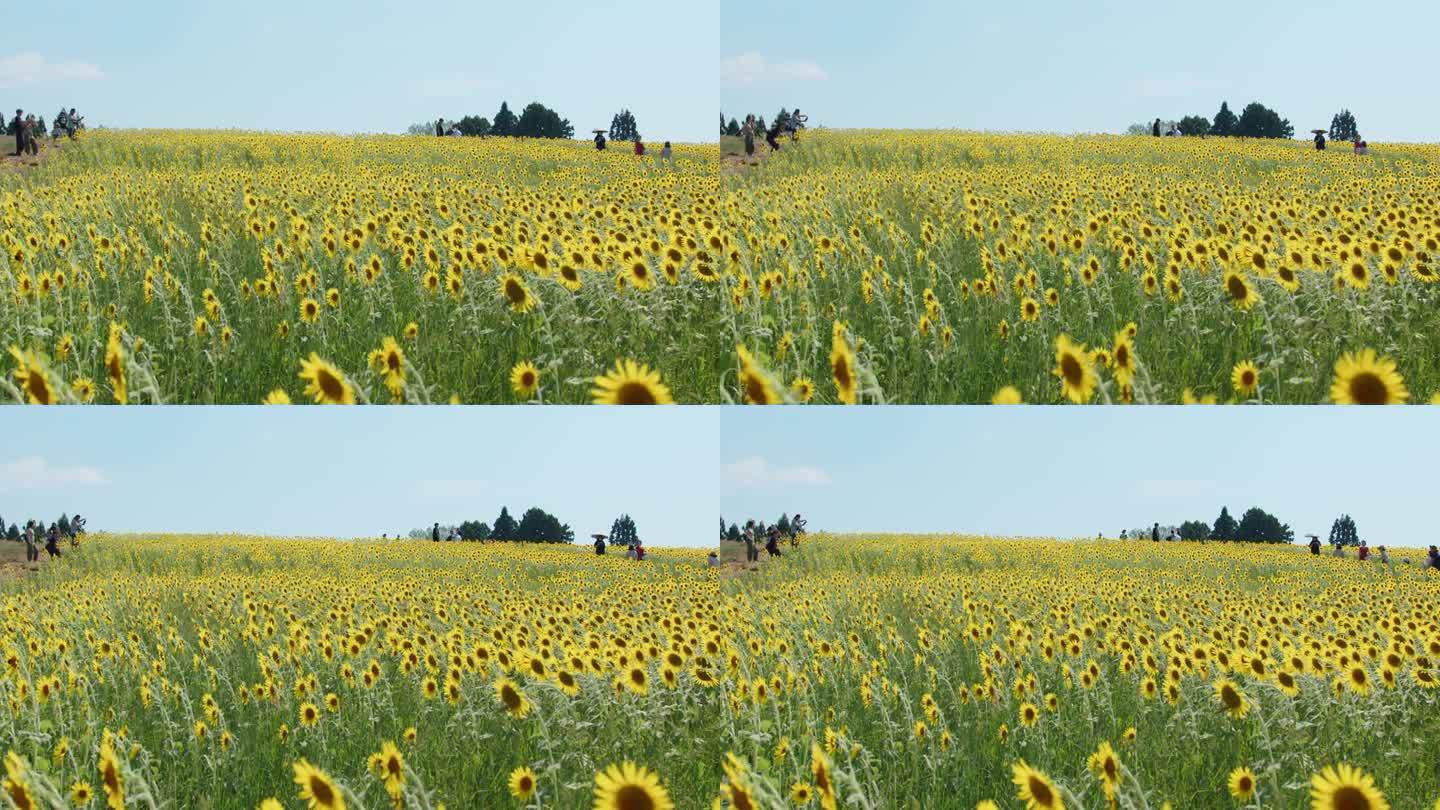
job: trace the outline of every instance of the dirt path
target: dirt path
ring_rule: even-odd
[[[65,147],[68,142],[64,140],[52,142],[48,137],[41,140],[39,153],[35,155],[14,156],[14,141],[13,137],[0,138],[0,145],[4,148],[3,156],[0,156],[0,171],[24,171],[33,169],[60,153]]]

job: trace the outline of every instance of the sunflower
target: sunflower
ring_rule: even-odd
[[[72,784],[69,794],[72,804],[80,806],[88,805],[94,798],[94,790],[90,783],[82,780]]]
[[[1371,776],[1346,764],[1328,766],[1311,778],[1311,810],[1389,810],[1388,802],[1376,786]]]
[[[518,363],[512,367],[510,374],[510,384],[515,394],[522,399],[527,399],[533,395],[538,388],[539,382],[539,370],[530,361],[526,360]]]
[[[1335,363],[1335,375],[1331,390],[1331,399],[1337,404],[1381,405],[1386,404],[1403,404],[1410,396],[1394,361],[1367,348],[1357,353],[1347,352]]]
[[[997,405],[1017,405],[1023,403],[1023,399],[1019,390],[1015,386],[1006,385],[997,390],[991,399],[991,403]]]
[[[98,768],[101,778],[102,788],[106,796],[108,810],[124,810],[125,804],[125,795],[123,779],[120,769],[119,760],[114,751],[111,738],[107,731],[99,751]]]
[[[641,766],[626,761],[619,765],[610,765],[605,771],[596,773],[594,793],[595,797],[594,810],[673,810],[674,806],[667,792],[656,774]]]
[[[811,755],[811,771],[817,793],[820,799],[822,810],[836,810],[837,800],[833,778],[833,763],[818,742],[812,742]]]
[[[534,795],[537,785],[536,773],[529,766],[521,766],[514,769],[508,777],[508,787],[512,796],[523,801]]]
[[[1012,766],[1012,780],[1018,789],[1017,798],[1025,801],[1027,810],[1061,810],[1064,806],[1060,793],[1050,778],[1040,771],[1028,765],[1023,759]]]
[[[125,404],[129,401],[126,380],[126,367],[120,327],[117,322],[111,321],[110,328],[104,360],[106,371],[111,383],[115,401],[119,404]]]
[[[1249,310],[1260,300],[1259,292],[1252,288],[1243,273],[1230,270],[1225,273],[1223,284],[1227,296],[1236,309]]]
[[[301,704],[299,711],[299,721],[302,726],[312,727],[318,724],[320,717],[320,712],[318,708],[314,703],[306,702]]]
[[[525,284],[522,278],[514,273],[506,273],[499,281],[499,291],[513,312],[520,314],[529,313],[536,305],[536,299]]]
[[[659,373],[642,364],[627,359],[617,361],[613,369],[594,379],[595,387],[591,392],[594,404],[631,405],[659,405],[674,404],[669,388],[662,383]]]
[[[1061,333],[1056,340],[1056,367],[1053,372],[1062,381],[1062,394],[1075,403],[1082,404],[1090,400],[1095,390],[1096,378],[1088,353],[1083,345],[1073,343],[1067,335]]]
[[[1250,707],[1248,699],[1236,683],[1226,678],[1220,678],[1214,682],[1213,686],[1217,699],[1227,714],[1236,719],[1242,719],[1248,714]]]
[[[500,678],[494,682],[493,687],[498,701],[504,710],[513,717],[521,720],[531,712],[531,704],[515,682],[507,678]]]
[[[342,372],[313,351],[308,359],[302,359],[299,377],[307,382],[305,393],[313,398],[316,403],[352,405],[356,402],[353,388]]]
[[[1258,387],[1259,368],[1251,361],[1247,360],[1236,363],[1232,369],[1231,378],[1232,385],[1237,394],[1248,396],[1254,393]]]
[[[839,401],[844,404],[855,404],[857,400],[857,382],[855,366],[855,354],[845,339],[841,325],[837,321],[832,336],[832,348],[829,359],[830,366]]]
[[[271,391],[261,400],[261,404],[272,405],[288,405],[292,404],[291,399],[286,391],[282,388],[276,388]]]
[[[344,810],[346,803],[344,797],[335,783],[326,773],[302,758],[293,764],[295,784],[300,787],[299,798],[308,801],[308,807],[312,810],[319,808],[326,810]]]
[[[739,378],[741,386],[743,402],[749,404],[770,405],[784,401],[773,385],[769,374],[759,366],[754,357],[744,346],[736,346],[740,362]]]
[[[1133,338],[1127,330],[1122,330],[1116,333],[1111,357],[1111,364],[1114,370],[1115,379],[1122,385],[1127,385],[1132,380],[1136,370],[1136,359]]]
[[[808,805],[814,798],[815,792],[813,786],[806,782],[800,781],[792,783],[789,793],[789,797],[792,804],[798,807]]]
[[[403,794],[405,781],[405,768],[403,756],[393,742],[387,741],[382,744],[381,750],[372,756],[372,765],[376,776],[384,782],[385,789],[392,799],[398,802]]]
[[[1230,772],[1227,782],[1229,792],[1236,800],[1246,801],[1254,795],[1256,788],[1256,781],[1255,774],[1248,767],[1240,766]]]
[[[1094,775],[1100,780],[1107,798],[1113,806],[1115,796],[1119,786],[1121,777],[1121,767],[1118,756],[1108,741],[1102,741],[1095,752],[1090,755],[1087,764]]]
[[[55,390],[39,358],[32,352],[24,352],[12,346],[9,351],[18,364],[14,373],[18,384],[28,404],[50,405],[55,403]]]
[[[321,311],[319,302],[314,299],[307,297],[300,302],[299,312],[301,320],[307,323],[314,323],[318,321]]]
[[[1023,322],[1033,322],[1038,321],[1040,314],[1040,305],[1035,299],[1027,297],[1022,300],[1020,307],[1020,313]]]
[[[792,397],[802,403],[809,403],[813,398],[815,390],[815,383],[808,377],[802,376],[798,376],[791,382],[790,391]]]

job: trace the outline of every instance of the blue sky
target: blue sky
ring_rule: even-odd
[[[1374,409],[1331,407],[1108,407],[939,407],[726,409],[721,416],[721,509],[727,521],[802,512],[812,530],[950,532],[1011,536],[1116,537],[1122,528],[1195,519],[1213,522],[1223,504],[1236,516],[1256,505],[1288,522],[1298,537],[1311,532],[1326,538],[1333,519],[1347,511],[1368,543],[1419,546],[1440,542],[1434,495],[1435,459],[1440,456],[1440,409],[1427,407]]]
[[[1255,99],[1288,117],[1298,132],[1328,126],[1334,112],[1348,106],[1367,140],[1440,142],[1440,91],[1435,84],[1434,37],[1440,22],[1440,5],[1430,0],[1381,0],[1358,4],[1349,0],[1209,0],[1187,4],[1146,0],[1027,0],[985,3],[944,0],[772,0],[762,6],[740,0],[721,0],[722,104],[727,115],[754,112],[770,118],[782,107],[801,107],[815,124],[837,127],[933,127],[1060,132],[1122,132],[1129,123],[1196,114],[1212,117],[1225,99],[1236,112]]]
[[[609,125],[612,115],[624,106],[634,112],[646,140],[714,141],[717,100],[718,0],[684,0],[659,6],[590,0],[500,3],[487,0],[433,0],[424,3],[326,0],[283,1],[147,0],[139,3],[45,0],[6,16],[0,62],[0,110],[33,109],[49,118],[63,105],[78,107],[91,125],[401,133],[410,123],[472,113],[492,118],[503,99],[516,111],[536,99],[570,119],[579,134]]]
[[[540,506],[570,524],[579,538],[608,528],[623,510],[635,519],[642,541],[659,546],[711,546],[714,542],[718,415],[713,407],[622,409],[586,407],[376,408],[193,407],[162,408],[6,408],[0,418],[6,440],[0,463],[0,514],[8,523],[80,511],[93,529],[120,531],[224,532],[345,537],[372,536],[469,518],[492,522],[503,503],[517,517],[528,506]]]

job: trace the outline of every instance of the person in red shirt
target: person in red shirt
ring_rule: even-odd
[[[634,154],[637,156],[644,156],[645,152],[645,148],[643,142],[637,138],[634,142]]]
[[[1369,549],[1365,542],[1361,541],[1358,550],[1358,559],[1361,561],[1367,561],[1369,554]]]

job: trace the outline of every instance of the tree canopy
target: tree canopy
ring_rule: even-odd
[[[1238,118],[1230,109],[1227,102],[1222,101],[1221,107],[1215,116],[1209,134],[1219,136],[1228,136],[1233,135],[1238,124]]]
[[[1329,139],[1339,141],[1355,141],[1359,139],[1357,124],[1354,116],[1348,109],[1344,109],[1333,116],[1329,131]]]
[[[1257,507],[1252,507],[1243,514],[1238,527],[1237,539],[1243,542],[1286,543],[1293,542],[1294,536],[1289,526],[1274,516]]]
[[[621,514],[612,524],[610,535],[610,542],[615,545],[634,546],[639,540],[636,525],[632,518],[627,514]]]
[[[1222,507],[1221,513],[1217,518],[1210,533],[1210,537],[1217,540],[1234,540],[1238,538],[1238,525],[1228,511],[1228,507]]]
[[[1294,128],[1288,120],[1283,118],[1275,111],[1257,102],[1251,102],[1242,111],[1233,134],[1244,137],[1269,138],[1294,138]]]
[[[1329,537],[1330,545],[1349,546],[1359,545],[1360,540],[1355,523],[1348,514],[1343,514],[1333,522]]]
[[[613,116],[609,131],[608,138],[613,141],[636,141],[641,140],[635,117],[627,108]]]

